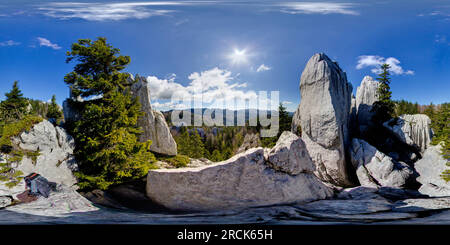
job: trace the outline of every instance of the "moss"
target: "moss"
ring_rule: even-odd
[[[38,116],[25,116],[23,119],[12,123],[0,125],[1,129],[0,142],[0,151],[3,153],[8,154],[8,158],[7,158],[5,163],[0,163],[0,181],[4,182],[7,187],[11,188],[17,185],[24,178],[20,176],[24,174],[20,171],[16,171],[12,166],[21,162],[24,156],[31,158],[34,164],[36,162],[37,158],[40,154],[39,151],[28,151],[21,149],[17,146],[13,145],[11,138],[20,135],[22,132],[30,130],[32,126],[44,120]]]
[[[25,154],[27,157],[32,159],[32,163],[35,164],[36,164],[37,158],[40,154],[39,150],[35,151],[25,151]]]
[[[185,167],[190,163],[190,159],[189,157],[184,155],[179,154],[175,156],[160,156],[158,159],[158,160],[166,162],[177,168]]]
[[[19,121],[13,123],[7,124],[2,127],[0,141],[0,149],[4,149],[6,145],[7,146],[12,146],[11,138],[20,135],[22,132],[30,130],[32,126],[44,120],[40,117],[36,116],[26,116],[26,117]]]

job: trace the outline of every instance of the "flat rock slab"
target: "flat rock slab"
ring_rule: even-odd
[[[385,212],[366,214],[342,214],[324,213],[315,212],[307,214],[314,217],[324,219],[329,219],[345,221],[356,221],[363,222],[382,221],[401,220],[405,219],[409,219],[417,217],[417,214],[413,213],[407,213],[389,212]]]
[[[295,206],[304,212],[311,213],[320,213],[334,215],[348,215],[367,214],[385,211],[389,211],[392,209],[392,205],[388,201],[375,199],[369,199],[365,200],[322,200],[300,205]]]
[[[394,205],[393,211],[400,212],[417,212],[434,210],[449,209],[450,209],[450,197],[440,197],[438,198],[416,199],[409,199],[398,201],[397,201]]]
[[[27,203],[21,203],[16,205],[10,206],[5,208],[5,210],[13,212],[44,216],[56,216],[68,214],[78,212],[86,212],[98,210],[92,203],[82,196],[77,192],[69,187],[60,185],[55,192],[51,192],[48,198],[40,197],[35,201]]]

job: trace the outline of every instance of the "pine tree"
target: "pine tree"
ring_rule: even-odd
[[[278,111],[279,109],[279,129],[278,138],[282,133],[282,132],[291,130],[291,119],[287,111],[286,112],[286,107],[283,106],[281,102],[279,105]]]
[[[76,141],[75,156],[79,164],[79,170],[76,174],[79,179],[79,186],[83,189],[90,189],[95,188],[106,189],[109,185],[145,176],[155,160],[154,156],[149,150],[151,141],[140,143],[138,137],[142,131],[137,126],[137,120],[143,113],[137,98],[133,98],[130,92],[130,83],[128,79],[129,75],[121,72],[130,62],[130,57],[119,55],[120,50],[106,43],[105,37],[94,41],[83,39],[72,45],[71,51],[67,53],[67,63],[74,60],[79,61],[73,71],[66,75],[64,80],[71,88],[74,96],[80,96],[86,98],[97,95],[99,99],[86,100],[80,104],[81,119],[73,123],[70,129]]]
[[[61,110],[56,102],[56,96],[54,95],[53,94],[50,105],[48,106],[48,110],[46,116],[46,117],[50,119],[54,119],[57,120],[62,118],[63,114]]]
[[[384,64],[380,66],[382,71],[377,79],[379,81],[379,85],[377,93],[378,97],[378,101],[374,102],[372,109],[375,113],[372,119],[378,122],[378,123],[382,123],[392,118],[394,114],[395,104],[391,99],[390,82],[390,75],[389,70],[390,66],[388,64]]]
[[[23,116],[27,114],[27,106],[28,104],[26,99],[24,98],[22,93],[18,86],[18,81],[15,81],[12,89],[9,93],[5,93],[6,99],[0,103],[0,107],[1,117],[2,121],[8,122],[20,120]]]

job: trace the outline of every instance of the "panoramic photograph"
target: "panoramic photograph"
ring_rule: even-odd
[[[78,0],[62,1],[0,0],[0,225],[160,225],[173,230],[173,239],[209,242],[216,240],[275,240],[280,236],[271,226],[305,226],[450,225],[450,1],[355,1],[351,0],[297,1],[130,1]],[[247,229],[234,229],[232,225],[257,225]],[[220,225],[231,225],[224,231]]]

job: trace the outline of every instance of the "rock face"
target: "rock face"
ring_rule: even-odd
[[[57,216],[66,214],[75,213],[94,211],[99,210],[90,203],[87,199],[83,197],[77,192],[71,188],[67,186],[63,185],[58,185],[56,191],[50,193],[49,198],[40,197],[35,201],[28,203],[24,203],[7,207],[5,210],[14,212],[19,213],[23,213],[44,216]]]
[[[357,89],[355,101],[356,113],[356,118],[359,126],[367,125],[369,124],[373,115],[371,111],[373,103],[377,101],[378,95],[377,97],[377,92],[379,85],[379,83],[369,76],[365,76],[362,81],[360,86]]]
[[[440,153],[442,146],[438,145],[434,146],[430,146],[425,152],[420,160],[415,163],[415,168],[419,175],[417,181],[423,185],[419,189],[420,193],[435,197],[440,196],[450,196],[450,182],[446,182],[440,175],[449,167],[446,165],[448,161],[444,159]]]
[[[299,136],[301,136],[301,130],[300,113],[300,108],[299,106],[295,112],[294,112],[291,124],[291,132]]]
[[[362,186],[371,187],[387,186],[388,187],[403,187],[412,177],[414,173],[412,169],[405,163],[396,161],[379,151],[368,143],[360,139],[354,138],[352,141],[352,145],[350,151],[351,159],[353,166],[357,169],[356,173],[359,181]]]
[[[399,139],[407,144],[415,147],[422,152],[424,152],[430,144],[432,136],[431,124],[431,120],[427,115],[423,114],[417,114],[413,115],[401,115],[398,120],[392,119],[382,125],[391,130],[397,137]]]
[[[150,91],[147,82],[146,78],[136,75],[134,79],[136,83],[133,84],[131,89],[134,96],[138,96],[142,107],[142,109],[145,113],[145,115],[139,119],[138,124],[145,131],[141,134],[140,139],[142,141],[146,141],[151,140],[152,142],[150,149],[151,150],[158,153],[168,155],[177,155],[177,146],[175,141],[165,120],[164,115],[160,112],[152,109],[150,95]],[[133,79],[131,76],[130,79]]]
[[[237,154],[244,152],[249,149],[254,148],[261,146],[261,144],[259,134],[255,134],[251,133],[245,135],[243,142],[239,148],[238,149],[236,153]]]
[[[65,132],[63,128],[56,126],[45,120],[37,124],[28,132],[24,132],[20,135],[12,139],[12,142],[24,150],[35,151],[39,150],[40,154],[37,158],[35,164],[31,159],[24,156],[21,162],[15,168],[21,171],[26,175],[35,172],[40,174],[50,181],[69,186],[73,186],[77,182],[75,177],[72,172],[77,169],[77,165],[73,156],[74,142],[73,138]],[[25,184],[22,182],[17,186],[11,189],[0,183],[0,195],[15,195],[19,194],[25,190]]]
[[[146,190],[148,198],[170,209],[202,211],[224,209],[236,209],[248,207],[303,202],[327,198],[333,196],[333,191],[325,185],[312,173],[314,166],[308,156],[301,139],[289,132],[285,132],[272,150],[266,151],[262,148],[256,148],[250,149],[225,161],[207,166],[196,168],[191,168],[156,170],[149,171]],[[299,155],[301,159],[293,159]]]
[[[307,149],[316,166],[316,175],[323,180],[339,186],[351,185],[346,167],[346,158],[345,156],[346,148],[349,142],[349,126],[352,86],[347,81],[346,74],[340,68],[337,63],[332,61],[325,54],[315,54],[308,62],[302,74],[300,83],[301,101],[299,107],[300,123],[302,131],[302,139],[304,139]]]
[[[80,97],[82,96],[74,96],[72,92],[72,89],[70,89],[70,97],[63,101],[63,110],[64,118],[65,122],[72,122],[76,121],[80,119],[80,113],[76,108],[75,104],[83,101],[84,100]]]
[[[296,175],[302,173],[309,173],[314,172],[315,168],[307,151],[306,152],[306,147],[303,141],[298,139],[296,135],[290,132],[284,131],[280,136],[278,140],[276,145],[269,151],[268,156],[267,162],[273,169],[293,175]]]

